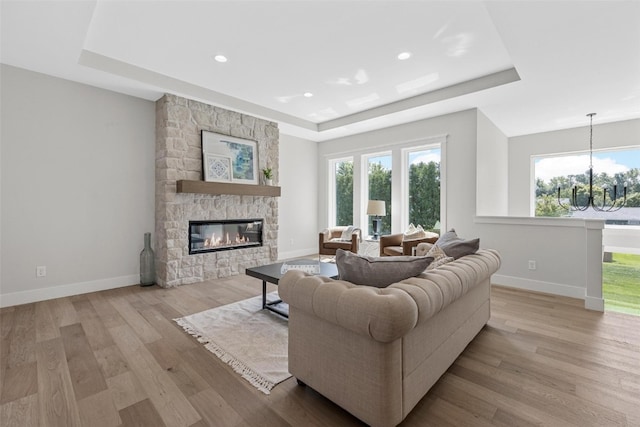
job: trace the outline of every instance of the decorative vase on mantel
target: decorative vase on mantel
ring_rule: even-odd
[[[151,233],[147,232],[148,233],[144,233],[144,248],[140,254],[140,286],[150,286],[155,284],[155,255],[153,250],[151,247]]]

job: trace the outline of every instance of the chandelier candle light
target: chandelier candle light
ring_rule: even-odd
[[[563,204],[560,197],[561,187],[558,185],[557,194],[558,203],[561,207],[570,209],[573,211],[584,211],[591,207],[595,210],[601,212],[612,212],[620,209],[626,204],[627,186],[624,182],[623,196],[621,204],[617,194],[618,185],[614,183],[610,196],[611,202],[607,206],[607,196],[608,190],[606,186],[603,186],[603,194],[602,205],[596,204],[594,196],[593,183],[593,117],[597,113],[590,113],[586,115],[590,118],[590,163],[588,172],[589,176],[589,192],[586,204],[582,205],[578,204],[578,190],[577,185],[573,185],[569,206]]]

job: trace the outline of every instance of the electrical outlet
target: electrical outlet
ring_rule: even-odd
[[[47,273],[46,272],[46,266],[37,266],[36,269],[36,277],[45,277]]]
[[[529,260],[528,263],[528,269],[531,270],[536,270],[536,261],[534,260]]]
[[[292,239],[294,238],[290,239],[290,245],[293,246],[294,246],[294,239]]]

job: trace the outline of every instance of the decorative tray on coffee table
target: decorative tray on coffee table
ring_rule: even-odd
[[[320,274],[321,270],[320,267],[320,263],[321,262],[307,259],[302,259],[300,260],[292,260],[283,262],[281,269],[281,273],[283,274],[290,270],[299,270],[311,274]]]

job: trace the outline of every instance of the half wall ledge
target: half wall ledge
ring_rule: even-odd
[[[189,193],[219,195],[236,195],[263,196],[280,197],[281,193],[281,187],[277,186],[270,186],[246,184],[241,184],[214,182],[187,180],[178,180],[176,189],[177,193]]]

